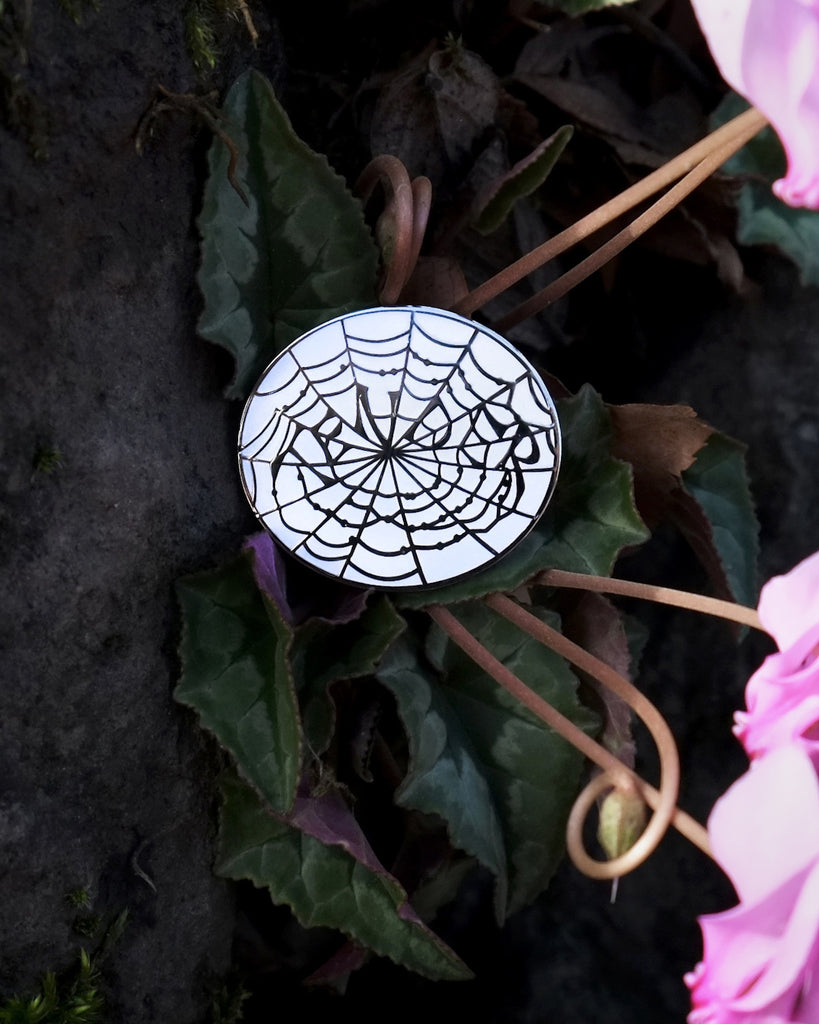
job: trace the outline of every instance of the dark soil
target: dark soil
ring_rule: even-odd
[[[607,888],[565,868],[542,899],[499,933],[491,923],[487,886],[478,878],[438,927],[478,973],[475,983],[434,986],[384,963],[372,963],[351,979],[345,1002],[297,987],[329,937],[305,935],[284,910],[248,911],[249,893],[212,875],[216,756],[189,714],[173,703],[179,621],[173,581],[233,553],[252,524],[234,469],[239,407],[221,397],[232,370],[226,357],[197,339],[197,217],[208,137],[186,114],[166,114],[138,156],[133,137],[159,83],[179,93],[202,88],[185,50],[181,2],[104,0],[75,26],[55,0],[34,7],[26,65],[14,65],[48,128],[48,158],[33,160],[25,129],[0,129],[0,347],[4,388],[0,456],[4,488],[0,540],[5,577],[0,712],[0,994],[34,994],[43,972],[71,967],[82,944],[94,949],[114,916],[127,908],[130,921],[102,966],[109,1024],[206,1024],[217,992],[236,983],[234,969],[255,972],[248,1020],[289,1019],[288,1000],[304,1015],[351,1011],[361,1020],[471,1019],[519,1024],[547,1021],[682,1022],[688,1001],[681,977],[699,955],[695,914],[728,906],[731,889],[699,854],[670,836],[650,865],[623,883],[613,905]],[[716,280],[714,270],[641,251],[622,259],[616,285],[589,282],[547,325],[576,339],[544,357],[571,388],[589,379],[609,401],[687,402],[712,424],[744,441],[761,523],[761,577],[785,570],[819,547],[818,298],[776,254],[743,253],[753,294],[740,299]],[[279,22],[258,10],[261,45],[253,52],[239,27],[229,24],[213,86],[219,88],[250,64],[274,79],[299,131],[351,175],[367,155],[346,114],[332,122],[334,90],[364,83],[457,22],[449,6],[373,3],[288,5]],[[747,675],[765,648],[747,643],[737,651],[730,630],[667,612],[648,612],[652,629],[642,686],[666,713],[682,747],[685,807],[703,820],[715,798],[745,767],[729,726]],[[695,590],[708,586],[682,542],[664,533],[627,570]],[[277,931],[277,946],[259,940],[260,924]],[[67,897],[86,890],[89,906],[77,909]]]

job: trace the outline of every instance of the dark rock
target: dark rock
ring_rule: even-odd
[[[65,894],[83,888],[102,928],[124,908],[131,918],[103,968],[112,1022],[204,1020],[210,985],[229,969],[233,912],[232,890],[212,874],[212,759],[189,715],[173,703],[178,619],[173,593],[174,580],[235,549],[250,520],[236,478],[234,441],[239,411],[220,396],[230,368],[196,337],[198,248],[195,227],[204,136],[186,115],[167,115],[139,157],[133,135],[158,82],[184,92],[197,86],[183,43],[182,5],[173,2],[130,4],[104,1],[98,14],[86,7],[83,23],[75,27],[55,2],[36,6],[24,84],[36,94],[50,121],[49,158],[35,163],[22,139],[4,131],[0,137],[0,278],[3,282],[2,359],[2,562],[6,581],[2,633],[4,663],[0,727],[0,873],[3,879],[0,924],[0,992],[33,993],[40,975],[76,962],[80,941],[72,926],[78,913]]]

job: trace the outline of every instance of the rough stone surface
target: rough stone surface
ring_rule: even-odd
[[[2,560],[5,583],[2,636],[5,666],[0,704],[0,992],[30,992],[43,972],[75,962],[80,942],[66,893],[83,887],[104,923],[126,908],[131,920],[105,965],[111,1021],[188,1023],[204,1019],[210,988],[230,967],[233,893],[211,873],[211,758],[187,714],[172,702],[178,621],[173,582],[236,546],[248,516],[235,482],[234,436],[239,412],[220,396],[230,368],[195,336],[197,244],[195,225],[201,156],[190,121],[179,114],[158,124],[158,138],[138,157],[132,135],[158,81],[180,91],[195,85],[182,40],[181,5],[106,3],[75,27],[56,4],[36,4],[27,79],[51,118],[50,158],[35,163],[18,137],[0,134],[0,278],[2,285]],[[51,473],[34,466],[46,448],[60,453]]]

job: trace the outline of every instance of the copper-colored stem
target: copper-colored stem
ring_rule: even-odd
[[[385,215],[392,218],[392,250],[385,262],[385,273],[379,292],[379,300],[382,305],[393,305],[397,303],[415,267],[424,237],[431,204],[431,185],[428,178],[420,177],[411,181],[404,164],[396,157],[386,154],[375,157],[365,168],[355,183],[354,190],[365,204],[380,182],[387,197]]]
[[[735,134],[715,149],[666,193],[626,227],[584,260],[492,325],[499,330],[505,330],[534,315],[569,292],[574,287],[601,268],[664,217],[760,130],[767,122],[757,110],[745,112],[756,116],[750,118],[744,130]]]
[[[672,738],[670,749],[664,738],[660,753],[663,764],[662,791],[657,791],[535,693],[495,657],[444,606],[434,605],[426,609],[438,624],[479,666],[549,726],[605,771],[607,787],[636,788],[655,812],[647,828],[634,847],[623,856],[608,862],[595,861],[582,850],[582,840],[572,836],[569,841],[572,857],[581,869],[599,878],[616,877],[636,867],[656,846],[670,822],[704,851],[708,851],[707,837],[700,825],[683,812],[674,808],[679,781],[679,769]],[[547,627],[545,631],[531,629],[529,620],[517,617],[517,611],[528,614],[508,598],[493,595],[486,599],[489,605],[514,621],[532,635],[575,663],[596,678],[604,677],[609,684],[615,676],[620,693],[631,685],[609,667]],[[657,717],[668,730],[656,709],[637,690],[639,713],[647,715],[653,726]],[[587,806],[579,820],[574,814],[575,831],[579,836]],[[539,626],[545,625],[533,616],[528,616]],[[596,779],[592,786],[601,786]],[[585,790],[578,803],[585,797]]]
[[[553,569],[545,571],[538,576],[538,582],[550,586],[584,590],[642,599],[716,616],[765,632],[756,610],[746,606],[689,592],[630,581]]]
[[[569,851],[578,867],[595,877],[616,877],[630,871],[645,859],[656,847],[670,823],[703,851],[709,852],[708,837],[701,825],[675,806],[679,787],[679,762],[676,745],[671,730],[658,710],[638,689],[608,665],[567,638],[507,596],[495,593],[484,599],[491,608],[611,690],[629,705],[648,728],[657,747],[660,759],[661,783],[659,793],[633,773],[629,783],[634,785],[655,812],[645,831],[628,852],[619,858],[603,863],[589,858],[582,846],[582,834],[578,828],[575,833],[577,857],[573,852],[570,832]],[[617,760],[618,772],[625,767]]]
[[[688,174],[716,152],[720,154],[720,160],[704,174],[705,178],[766,124],[764,117],[753,108],[746,111],[589,214],[513,263],[461,299],[452,309],[456,312],[468,316],[544,264],[585,239],[669,185]],[[682,193],[674,202],[682,198]]]

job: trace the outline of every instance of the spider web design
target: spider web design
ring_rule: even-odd
[[[559,462],[559,429],[549,393],[529,363],[504,339],[455,314],[422,306],[368,310],[332,320],[297,340],[268,367],[246,407],[240,432],[239,461],[246,494],[261,522],[285,548],[312,567],[350,583],[394,590],[441,584],[489,564],[511,548],[536,522],[551,496]]]

